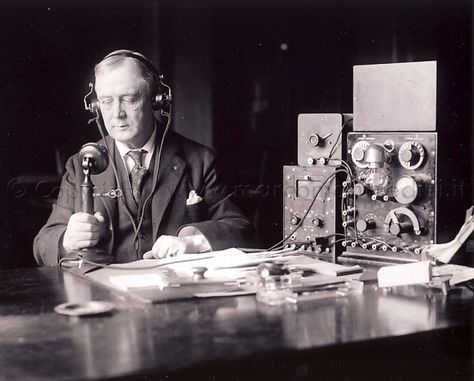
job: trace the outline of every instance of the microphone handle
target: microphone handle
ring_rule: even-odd
[[[81,185],[81,194],[82,208],[82,212],[87,213],[92,215],[94,214],[93,195],[93,188],[94,186],[90,178],[90,174],[86,174],[83,181]]]

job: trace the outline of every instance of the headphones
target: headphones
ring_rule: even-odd
[[[116,50],[105,56],[99,64],[112,57],[126,57],[134,59],[144,65],[153,76],[153,80],[151,88],[151,101],[153,110],[160,110],[161,114],[166,115],[169,111],[172,100],[172,92],[170,87],[164,81],[164,76],[160,74],[150,60],[140,53],[131,51],[132,50],[121,49],[123,50]],[[84,108],[96,116],[100,116],[100,106],[97,98],[92,96],[95,91],[95,79],[89,83],[89,91],[84,97]],[[92,98],[89,101],[88,98]]]

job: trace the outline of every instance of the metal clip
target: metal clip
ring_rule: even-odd
[[[108,197],[113,199],[122,197],[123,193],[124,192],[120,189],[113,189],[109,191],[104,193],[95,193],[94,192],[93,197]]]

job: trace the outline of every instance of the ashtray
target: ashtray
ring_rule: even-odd
[[[89,301],[81,303],[69,302],[58,305],[54,309],[57,313],[70,316],[87,316],[104,314],[111,311],[115,307],[111,303],[100,301]]]

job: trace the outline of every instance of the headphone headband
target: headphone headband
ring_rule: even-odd
[[[125,49],[117,50],[110,53],[102,59],[102,62],[107,59],[113,57],[126,57],[134,59],[146,66],[146,67],[154,76],[152,92],[152,106],[154,110],[161,110],[162,113],[169,109],[172,101],[171,89],[164,81],[164,77],[159,72],[150,60],[140,53]],[[95,80],[89,84],[89,91],[84,98],[84,103],[85,109],[95,114],[99,113],[100,110],[97,99],[93,99],[89,102],[88,99],[95,90]]]
[[[112,57],[126,57],[134,59],[142,63],[143,64],[152,72],[159,78],[161,78],[161,74],[159,72],[150,60],[140,53],[129,50],[123,49],[124,50],[120,50],[114,51],[105,56],[102,61]]]

